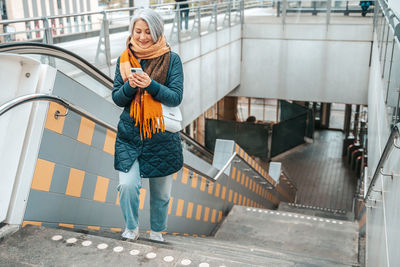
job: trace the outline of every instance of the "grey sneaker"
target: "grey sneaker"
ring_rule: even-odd
[[[130,230],[126,228],[124,232],[122,233],[122,237],[128,239],[132,240],[134,241],[138,239],[139,235],[139,229],[137,226],[134,230]]]
[[[164,240],[164,239],[161,232],[159,232],[151,231],[150,234],[149,238],[152,240],[156,241],[160,241],[163,242]]]

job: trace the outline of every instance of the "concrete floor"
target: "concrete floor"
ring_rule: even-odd
[[[273,158],[272,161],[281,161],[288,173],[294,180],[298,188],[297,195],[297,203],[301,204],[321,207],[339,210],[352,211],[353,197],[356,187],[356,180],[354,175],[341,156],[342,148],[343,133],[339,131],[330,131],[327,130],[315,132],[313,144],[305,144],[291,150]]]

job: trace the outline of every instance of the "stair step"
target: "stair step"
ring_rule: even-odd
[[[326,208],[292,203],[280,202],[278,209],[280,211],[284,211],[304,214],[307,215],[315,216],[340,220],[354,221],[354,213],[343,210],[337,210]]]
[[[240,239],[241,245],[254,246],[264,249],[288,253],[292,253],[296,255],[329,261],[347,265],[357,265],[358,245],[358,225],[354,222],[335,220],[289,212],[276,211],[250,208],[238,206],[234,206],[216,234],[216,239],[233,242]]]
[[[140,242],[130,242],[58,229],[33,226],[27,226],[10,236],[4,239],[0,244],[0,266],[112,266],[183,266],[190,261],[190,266],[231,266],[236,267],[249,265],[245,258],[239,260],[228,258],[224,258],[211,252],[207,253],[203,251],[193,251],[184,250],[173,247],[166,248],[166,245],[147,242],[147,244]],[[251,264],[255,266],[293,266],[293,264],[287,261],[281,261],[273,259],[267,259],[261,264]]]

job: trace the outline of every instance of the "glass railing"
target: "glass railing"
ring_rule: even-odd
[[[392,126],[398,122],[399,122],[399,110],[400,76],[400,44],[399,40],[400,36],[400,20],[388,6],[386,2],[382,0],[375,1],[376,5],[374,29],[376,33],[380,64],[381,64],[381,73],[384,84],[383,88],[384,92],[388,121]]]

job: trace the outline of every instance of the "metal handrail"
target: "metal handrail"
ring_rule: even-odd
[[[187,142],[194,146],[198,149],[202,151],[201,152],[207,155],[207,157],[213,158],[213,153],[204,147],[199,143],[195,140],[193,139],[185,133],[181,133],[181,138],[185,140]]]
[[[81,70],[89,75],[108,89],[112,91],[113,87],[113,80],[93,65],[86,60],[72,52],[57,46],[49,45],[41,43],[22,42],[20,43],[16,43],[4,44],[0,45],[0,52],[12,53],[21,54],[37,54],[55,57],[66,61],[70,63]]]
[[[397,123],[397,124],[393,126],[391,133],[386,144],[383,152],[375,171],[364,198],[364,202],[367,202],[372,190],[372,189],[375,185],[377,178],[382,174],[381,172],[384,164],[385,164],[387,157],[388,159],[389,154],[392,149],[396,144],[395,142],[400,135],[400,123]]]
[[[125,7],[127,8],[122,8],[108,9],[101,11],[90,11],[78,13],[74,13],[58,15],[47,16],[43,16],[27,18],[13,19],[6,20],[2,20],[1,19],[0,24],[6,24],[26,22],[41,20],[48,19],[58,19],[62,18],[75,17],[93,15],[100,15],[106,13],[111,13],[125,11],[134,11],[138,9],[141,9],[143,7]],[[208,5],[200,5],[200,3],[205,2],[211,2],[208,0],[197,0],[195,1],[188,1],[184,3],[187,4],[199,4],[200,7],[212,6],[214,5],[213,3]],[[164,4],[160,4],[150,5],[149,8],[153,8],[165,6],[170,6],[176,4],[174,3],[166,3]],[[228,3],[232,3],[229,1],[226,1],[222,2],[216,2],[215,4],[218,5],[223,5]]]
[[[62,105],[68,109],[73,111],[80,115],[85,117],[100,125],[113,131],[117,133],[117,128],[105,122],[90,114],[86,111],[70,103],[66,100],[57,96],[50,95],[46,94],[29,94],[22,96],[18,97],[0,106],[0,116],[15,107],[20,105],[24,103],[35,101],[48,101],[57,103]]]
[[[239,156],[241,158],[242,162],[243,162],[255,172],[264,180],[275,189],[274,185],[275,186],[274,184],[273,184],[260,173],[257,169],[253,168],[254,167],[250,165],[252,164],[250,164],[245,160],[241,157]]]
[[[292,179],[287,173],[285,169],[283,168],[282,167],[282,172],[290,183],[294,188],[297,192],[297,186]]]
[[[235,151],[225,164],[219,171],[215,177],[214,176],[214,180],[217,180],[223,173],[226,169],[231,163],[236,156],[237,154]]]

